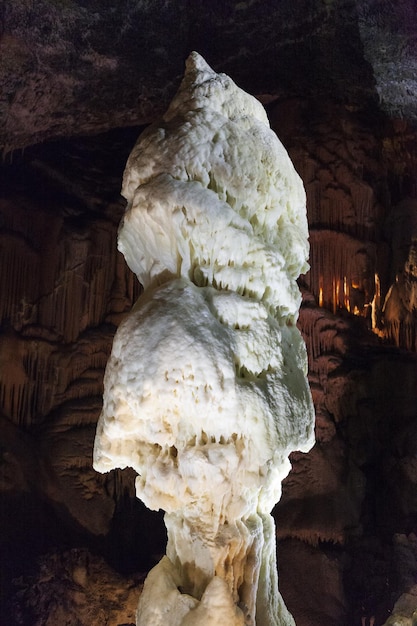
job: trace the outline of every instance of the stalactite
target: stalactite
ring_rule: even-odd
[[[45,180],[39,181],[26,197],[2,176],[0,192],[0,398],[2,413],[0,456],[0,485],[19,499],[19,489],[25,489],[24,522],[32,533],[31,521],[39,519],[32,502],[47,503],[48,510],[56,510],[62,523],[62,533],[73,531],[103,536],[109,533],[116,498],[128,492],[133,495],[134,481],[121,477],[117,491],[109,496],[106,480],[91,469],[91,451],[100,405],[104,367],[109,354],[114,328],[136,300],[139,290],[137,279],[127,268],[116,248],[117,223],[123,207],[119,201],[105,210],[103,197],[91,212],[80,209],[80,200],[91,206],[89,189],[85,189],[86,197],[73,201],[68,193],[55,195]],[[110,184],[112,195],[117,198],[119,182]],[[9,427],[17,434],[8,440],[4,435]],[[33,458],[44,470],[33,472]],[[102,196],[103,186],[95,181],[96,191]],[[43,533],[47,535],[51,527],[47,519]],[[20,451],[20,441],[27,442],[26,450]],[[83,174],[88,172],[85,163],[79,167]],[[24,165],[26,173],[32,166],[30,162]]]
[[[394,208],[388,221],[387,228],[391,238],[392,258],[392,263],[395,273],[395,278],[387,292],[383,308],[382,332],[392,343],[412,351],[417,351],[417,333],[416,329],[417,313],[417,201],[411,198],[407,198]]]
[[[103,221],[95,224],[81,238],[70,234],[63,240],[62,251],[47,294],[42,297],[39,303],[39,324],[53,329],[57,336],[68,342],[74,341],[82,331],[91,326],[95,326],[103,320],[110,297],[114,277],[115,265],[115,227],[111,224]]]
[[[88,397],[99,396],[102,392],[102,379],[104,368],[108,358],[113,333],[100,331],[85,334],[72,346],[55,346],[46,341],[21,338],[12,334],[3,336],[0,345],[0,393],[4,414],[21,427],[28,427],[35,421],[40,421],[52,410],[65,401]]]
[[[394,318],[390,319],[384,318],[384,325],[383,336],[385,337],[391,342],[397,346],[402,347],[413,352],[417,352],[417,333],[416,329],[417,323],[417,316],[408,314],[405,319],[398,319]]]
[[[329,183],[323,184],[318,173],[319,178],[306,185],[308,213],[310,226],[314,227],[318,226],[340,231],[363,240],[376,239],[376,225],[380,217],[381,210],[374,197],[374,192],[370,186],[358,180],[349,181],[348,186],[345,181],[334,179]]]
[[[124,268],[116,274],[117,256],[115,240],[117,227],[112,221],[101,219],[87,220],[81,224],[70,218],[63,218],[59,212],[52,215],[45,210],[20,204],[18,198],[0,201],[0,212],[3,230],[0,236],[0,287],[2,295],[0,303],[0,323],[6,323],[26,336],[47,337],[52,340],[70,343],[76,340],[85,329],[99,325],[112,312],[111,303],[115,304],[117,314],[129,309],[138,292],[137,282]],[[36,224],[27,218],[27,210],[36,210]]]
[[[4,321],[20,329],[27,313],[27,309],[35,299],[37,294],[39,270],[39,254],[28,246],[26,242],[19,237],[8,234],[0,236],[0,292],[2,296],[0,300],[0,322]]]
[[[341,231],[360,239],[375,239],[376,235],[377,224],[380,220],[381,208],[375,198],[373,188],[362,180],[357,168],[357,164],[347,152],[343,157],[350,160],[343,161],[335,154],[329,151],[329,144],[326,138],[326,150],[321,145],[314,147],[310,145],[310,149],[317,158],[314,160],[311,155],[297,153],[300,160],[295,162],[301,172],[308,171],[310,176],[305,180],[309,221],[310,227],[318,227]],[[342,145],[342,139],[338,138],[339,144]]]
[[[309,306],[303,306],[300,311],[299,325],[304,339],[307,344],[309,376],[310,383],[316,383],[322,391],[326,389],[328,376],[341,365],[343,357],[347,350],[345,339],[347,329],[344,322],[319,307]]]
[[[306,284],[315,297],[318,304],[335,314],[344,311],[369,318],[369,324],[378,332],[378,321],[381,317],[381,295],[376,295],[376,289],[380,289],[379,275],[381,262],[378,258],[378,239],[379,233],[377,225],[381,223],[382,209],[375,196],[374,187],[363,179],[365,168],[377,174],[379,166],[375,159],[375,140],[361,130],[353,116],[343,112],[339,126],[332,121],[327,124],[320,122],[315,126],[315,141],[305,137],[294,153],[295,167],[306,176],[305,181],[310,232],[310,271],[306,278]]]
[[[376,259],[376,246],[372,243],[365,243],[344,234],[328,230],[310,230],[310,242],[311,246],[310,257],[311,270],[307,276],[310,288],[320,304],[335,313],[338,309],[343,309],[363,315],[367,315],[367,308],[372,302],[374,295],[374,282]]]

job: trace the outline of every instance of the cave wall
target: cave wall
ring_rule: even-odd
[[[275,511],[282,571],[281,588],[298,624],[360,624],[362,617],[376,617],[376,624],[384,624],[404,583],[404,571],[412,572],[406,580],[409,589],[416,573],[414,539],[416,526],[415,481],[417,373],[416,364],[416,310],[414,306],[415,273],[414,254],[415,229],[411,224],[416,215],[415,130],[402,120],[392,120],[372,110],[321,103],[293,102],[275,105],[269,114],[279,133],[279,120],[285,120],[281,136],[306,186],[311,251],[310,272],[299,281],[304,294],[299,323],[308,348],[309,376],[316,412],[316,445],[308,455],[292,454],[293,469],[283,484],[283,496]],[[394,287],[400,292],[393,316],[389,308]],[[400,557],[396,544],[404,540],[409,558]],[[299,602],[302,596],[312,598],[308,603]]]
[[[141,2],[132,0],[110,3],[65,0],[33,2],[4,2],[0,12],[1,145],[5,154],[0,170],[0,552],[0,626],[72,624],[130,624],[143,576],[164,549],[164,530],[160,515],[148,513],[134,497],[134,475],[128,470],[98,476],[91,468],[92,444],[101,404],[102,380],[115,329],[141,290],[116,249],[117,226],[125,206],[119,192],[124,163],[142,127],[160,114],[175,89],[188,51],[196,47],[216,68],[225,71],[264,102],[272,125],[288,150],[306,188],[311,250],[311,271],[300,279],[303,301],[299,322],[309,354],[309,378],[316,410],[316,445],[308,455],[292,454],[292,470],[283,485],[283,498],[275,510],[281,591],[299,626],[352,626],[375,614],[377,626],[384,624],[400,594],[412,589],[417,573],[417,415],[416,321],[417,301],[417,139],[413,74],[414,11],[412,2],[318,2],[245,3]]]
[[[316,445],[309,454],[292,454],[293,470],[283,484],[283,497],[276,509],[282,591],[299,625],[353,624],[361,612],[377,613],[382,624],[400,591],[392,541],[396,535],[410,536],[416,524],[417,380],[415,345],[408,332],[393,335],[385,320],[384,303],[393,283],[396,254],[386,224],[392,223],[401,207],[415,198],[412,153],[406,167],[403,156],[404,129],[386,119],[375,121],[367,111],[334,107],[315,107],[311,102],[293,100],[269,104],[268,113],[304,181],[307,193],[311,248],[311,271],[299,280],[304,297],[299,322],[309,353],[309,378],[316,409]],[[101,406],[102,378],[116,326],[139,294],[139,286],[116,250],[117,225],[125,206],[119,192],[123,164],[140,128],[132,128],[97,136],[36,146],[2,167],[1,209],[2,313],[0,349],[2,414],[1,519],[3,530],[1,545],[5,594],[3,611],[24,622],[35,605],[35,623],[54,613],[51,586],[31,586],[40,562],[63,579],[61,591],[80,623],[89,623],[85,608],[77,610],[66,581],[78,567],[84,549],[90,552],[88,581],[106,580],[105,563],[124,576],[144,573],[163,550],[164,533],[160,519],[147,514],[134,497],[133,476],[129,471],[100,475],[92,471],[91,460],[95,426]],[[110,583],[123,588],[123,579]],[[414,131],[406,128],[408,140]]]

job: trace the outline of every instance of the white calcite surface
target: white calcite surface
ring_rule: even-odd
[[[225,75],[216,73],[194,52],[188,60],[185,77],[163,120],[145,130],[129,157],[122,188],[129,205],[119,231],[119,247],[146,290],[117,331],[106,372],[103,410],[98,425],[94,451],[94,467],[101,472],[129,466],[137,470],[136,492],[150,509],[164,509],[168,535],[167,554],[149,574],[137,609],[138,626],[280,626],[294,624],[278,592],[274,520],[269,513],[280,497],[281,482],[290,469],[288,454],[293,450],[307,451],[313,443],[313,409],[306,377],[306,349],[295,324],[301,299],[295,279],[307,269],[308,244],[304,189],[284,148],[270,128],[263,107]]]

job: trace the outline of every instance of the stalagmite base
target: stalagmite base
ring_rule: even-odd
[[[118,330],[106,371],[103,411],[98,424],[93,461],[98,472],[131,465],[137,472],[136,493],[150,509],[164,509],[168,535],[167,554],[149,574],[139,601],[137,626],[290,626],[294,624],[278,591],[274,521],[269,513],[280,496],[281,482],[289,470],[288,454],[295,449],[307,451],[313,443],[313,409],[307,381],[305,347],[295,324],[301,299],[295,280],[305,268],[308,252],[304,189],[284,149],[270,128],[262,105],[242,91],[225,75],[214,73],[199,55],[193,53],[187,62],[187,72],[177,94],[162,121],[146,130],[133,150],[126,168],[122,190],[129,204],[119,232],[119,247],[146,290]]]

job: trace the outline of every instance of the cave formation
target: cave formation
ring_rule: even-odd
[[[129,156],[123,176],[122,194],[128,203],[118,231],[118,248],[145,290],[117,329],[104,378],[103,408],[97,426],[93,458],[93,469],[102,472],[130,467],[137,471],[136,494],[151,510],[163,510],[167,536],[166,554],[148,574],[139,598],[136,626],[226,625],[233,626],[295,626],[278,591],[275,524],[271,512],[281,496],[281,483],[290,471],[289,455],[293,450],[308,452],[314,444],[314,407],[307,377],[307,351],[296,323],[302,298],[296,281],[308,268],[308,229],[304,186],[279,139],[269,126],[267,115],[259,101],[239,88],[227,74],[215,72],[195,50],[186,60],[184,77],[165,114],[142,133]]]
[[[354,626],[375,616],[375,626],[384,625],[393,611],[409,619],[415,607],[417,564],[417,365],[417,190],[416,9],[412,0],[336,0],[312,4],[306,1],[205,2],[120,0],[113,5],[89,0],[5,0],[0,9],[0,141],[3,157],[0,173],[0,397],[0,544],[1,626],[131,624],[144,577],[164,551],[166,539],[160,513],[149,514],[134,497],[134,471],[127,469],[100,476],[91,468],[94,433],[102,404],[103,376],[115,331],[141,292],[139,284],[116,249],[117,227],[126,207],[119,190],[125,162],[139,133],[163,113],[179,84],[187,55],[196,48],[217,71],[225,72],[265,105],[271,125],[288,151],[306,189],[310,239],[310,271],[298,280],[303,297],[298,325],[307,344],[310,384],[316,411],[316,446],[307,454],[293,453],[280,504],[275,508],[281,593],[298,626]]]

